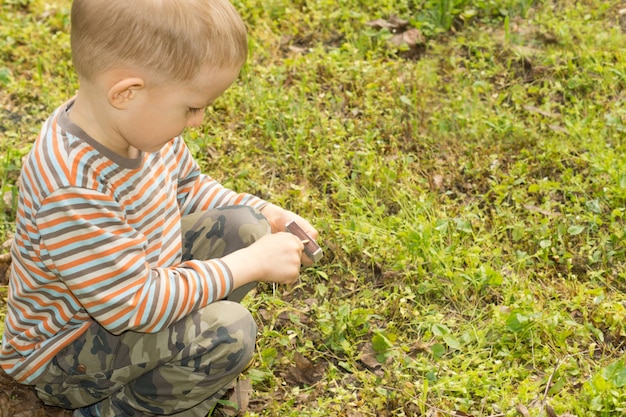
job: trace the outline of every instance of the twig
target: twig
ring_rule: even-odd
[[[554,377],[556,373],[562,364],[567,360],[573,357],[585,354],[587,351],[577,352],[578,353],[567,354],[566,356],[559,360],[555,368],[551,374],[546,384],[543,398],[541,402],[542,403],[542,407],[546,408],[548,393]]]
[[[524,417],[530,417],[530,414],[528,408],[522,404],[519,404],[515,407],[517,412]]]

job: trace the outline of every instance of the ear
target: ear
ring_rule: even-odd
[[[124,78],[118,81],[109,89],[107,97],[110,104],[115,108],[119,110],[125,109],[132,100],[136,97],[137,93],[145,87],[145,82],[142,78],[136,77],[131,77],[127,78]]]

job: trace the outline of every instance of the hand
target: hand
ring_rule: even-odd
[[[271,226],[273,233],[285,231],[285,226],[289,221],[294,220],[308,235],[317,240],[319,233],[310,223],[300,216],[295,213],[272,204],[268,204],[260,211],[268,220]]]
[[[318,232],[310,223],[300,216],[288,210],[283,209],[273,204],[267,204],[261,211],[263,215],[267,218],[270,223],[273,233],[285,231],[285,225],[293,219],[309,236],[315,240],[317,240],[319,236]],[[309,266],[313,265],[313,261],[304,254],[301,259],[301,263],[306,266]]]
[[[282,232],[264,236],[249,247],[253,250],[257,252],[258,259],[262,260],[264,276],[259,279],[262,281],[290,284],[296,282],[298,278],[304,246],[300,239],[290,233]]]
[[[299,238],[289,233],[281,232],[264,236],[246,248],[234,252],[222,258],[231,271],[236,289],[249,282],[256,281],[272,282],[288,284],[296,282],[298,278],[304,246]]]

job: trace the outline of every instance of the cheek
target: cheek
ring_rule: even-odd
[[[142,146],[152,146],[162,144],[181,134],[187,124],[187,118],[175,111],[160,110],[142,114],[136,120],[132,127],[135,138],[142,142]]]
[[[168,119],[167,124],[160,123],[161,129],[157,132],[154,133],[162,136],[166,136],[162,138],[168,141],[173,138],[182,134],[182,133],[187,126],[187,120],[184,118],[176,117],[172,117]]]
[[[199,112],[186,119],[186,121],[185,126],[190,127],[198,127],[202,124],[204,117],[204,112]]]

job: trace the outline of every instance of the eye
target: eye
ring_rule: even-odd
[[[198,114],[204,110],[203,108],[194,108],[190,107],[188,110],[188,113],[192,115]]]

